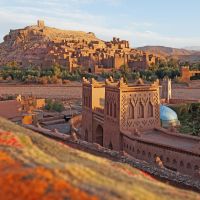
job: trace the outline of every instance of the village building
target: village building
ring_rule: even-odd
[[[71,72],[77,69],[91,73],[100,73],[119,69],[124,65],[129,66],[131,70],[144,70],[149,68],[158,62],[159,57],[136,49],[130,48],[129,42],[115,37],[110,42],[105,42],[95,37],[94,33],[88,33],[72,31],[63,31],[45,26],[45,22],[42,20],[38,20],[36,25],[27,27],[23,29],[11,30],[9,34],[4,37],[4,42],[0,45],[0,49],[3,53],[0,57],[0,65],[6,65],[10,62],[14,62],[18,65],[22,67],[36,66],[42,68],[52,67],[53,65],[58,64]],[[7,52],[16,52],[8,58],[5,56]],[[17,51],[16,49],[21,49]]]
[[[190,70],[189,66],[185,66],[181,67],[181,74],[180,81],[188,83],[189,82],[190,82],[192,76],[194,76],[198,74],[200,74],[200,70]]]
[[[84,78],[83,77],[82,95],[83,106],[82,117],[82,137],[87,141],[93,143],[97,143],[102,146],[118,151],[124,151],[134,157],[155,164],[158,157],[163,164],[163,166],[172,170],[177,171],[194,176],[199,176],[200,158],[200,139],[197,137],[183,135],[177,132],[175,128],[170,128],[179,124],[176,113],[167,107],[161,107],[160,102],[159,85],[158,81],[151,84],[146,84],[141,80],[140,80],[134,84],[128,85],[121,78],[118,82],[114,82],[112,78],[106,80],[105,83],[98,82],[93,79],[90,81]],[[163,127],[168,127],[168,129],[164,129]]]

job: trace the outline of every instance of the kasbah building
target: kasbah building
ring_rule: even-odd
[[[83,139],[91,143],[96,143],[107,148],[118,151],[123,151],[136,158],[154,164],[161,164],[166,168],[186,174],[194,176],[196,178],[200,178],[200,139],[197,137],[184,135],[177,132],[177,130],[172,127],[179,124],[176,113],[168,107],[161,105],[159,81],[149,84],[145,84],[141,79],[134,84],[130,85],[126,84],[122,78],[118,82],[114,82],[112,78],[106,79],[105,83],[99,82],[93,79],[90,81],[84,78],[83,79],[82,93],[83,95],[82,128],[81,130]],[[170,80],[165,78],[163,88],[165,89],[161,93],[164,94],[166,99],[170,97]]]

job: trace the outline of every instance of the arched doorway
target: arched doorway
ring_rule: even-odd
[[[96,141],[94,141],[102,146],[103,146],[103,127],[100,125],[98,125],[96,131]]]
[[[113,150],[113,146],[111,142],[110,141],[109,148],[111,150]]]

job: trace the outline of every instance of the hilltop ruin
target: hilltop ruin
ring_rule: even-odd
[[[44,21],[38,19],[37,25],[29,26],[22,29],[10,30],[9,34],[4,37],[4,42],[0,44],[0,65],[2,66],[7,65],[12,62],[16,63],[16,65],[24,67],[35,66],[43,68],[50,67],[55,64],[59,64],[70,71],[72,71],[78,68],[95,73],[112,69],[118,69],[123,65],[128,65],[133,70],[143,70],[148,68],[151,64],[155,64],[159,58],[151,54],[145,53],[142,51],[131,48],[128,41],[114,37],[112,41],[106,42],[99,39],[91,32],[88,33],[80,31],[61,30],[54,28],[47,27]]]

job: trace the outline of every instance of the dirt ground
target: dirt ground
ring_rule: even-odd
[[[64,86],[63,84],[62,86],[56,85],[12,85],[0,84],[0,95],[16,95],[20,94],[24,96],[28,95],[32,95],[37,97],[40,98],[47,98],[68,99],[80,99],[82,95],[82,92],[81,83],[75,82],[69,84]],[[172,98],[177,99],[200,99],[200,87],[192,87],[180,86],[173,87],[172,92]]]
[[[82,94],[81,83],[75,83],[64,86],[48,85],[10,85],[0,84],[0,95],[16,95],[20,94],[23,96],[33,95],[34,96],[38,98],[47,98],[66,99],[80,99]]]
[[[172,91],[172,98],[177,99],[200,99],[200,88],[174,88]]]
[[[194,81],[190,81],[190,83],[186,84],[177,84],[173,83],[172,88],[172,98],[177,99],[200,99],[200,80],[192,80]]]

